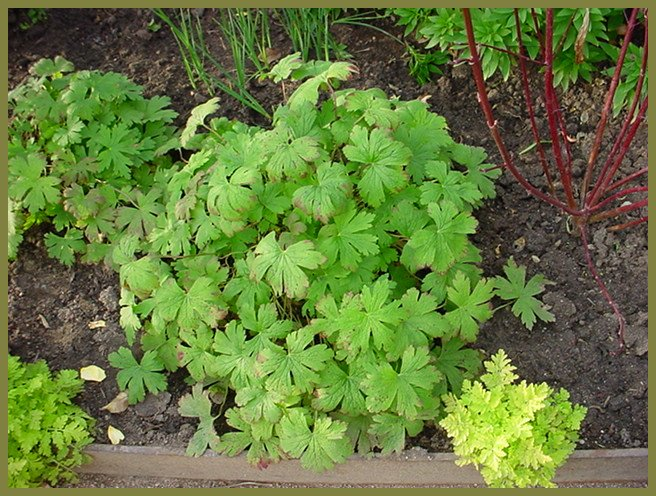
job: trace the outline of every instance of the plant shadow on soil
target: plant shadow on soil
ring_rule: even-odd
[[[626,232],[610,233],[602,225],[591,229],[592,252],[600,274],[626,317],[628,351],[615,357],[617,321],[587,271],[579,239],[567,231],[567,218],[527,194],[513,179],[505,175],[497,183],[497,197],[475,213],[480,225],[472,241],[482,250],[484,274],[498,275],[509,256],[527,267],[529,277],[540,272],[553,282],[542,296],[556,316],[556,323],[538,323],[530,332],[505,307],[483,326],[475,345],[490,356],[500,348],[506,349],[521,379],[567,388],[573,401],[589,407],[581,432],[580,449],[647,447],[647,224]],[[110,268],[80,264],[68,268],[48,257],[42,240],[49,227],[43,225],[27,232],[17,260],[9,265],[8,324],[9,351],[29,361],[44,357],[53,369],[78,368],[94,363],[109,372],[103,383],[88,383],[77,402],[98,420],[96,442],[107,443],[106,429],[110,423],[125,433],[124,445],[185,446],[196,427],[177,414],[177,402],[189,389],[181,372],[170,376],[168,391],[115,416],[100,409],[117,395],[116,372],[107,362],[107,355],[126,343],[119,324],[118,277]],[[147,9],[48,9],[47,20],[25,31],[17,27],[23,13],[9,9],[9,88],[23,80],[30,66],[40,58],[61,55],[73,62],[76,68],[121,72],[144,86],[147,96],[168,95],[183,124],[193,107],[208,97],[192,90],[181,63],[177,45],[166,28],[151,33],[147,27],[153,16]],[[428,96],[432,111],[446,118],[454,139],[486,148],[492,162],[498,158],[476,101],[475,89],[466,66],[447,68],[444,75],[421,87],[408,75],[401,43],[364,27],[338,26],[334,33],[347,48],[360,72],[347,84],[357,88],[377,87],[404,100]],[[503,120],[503,131],[511,149],[523,149],[531,142],[518,80],[497,83],[490,96]],[[567,127],[585,151],[595,130],[591,122],[581,123],[578,115],[595,107],[604,91],[603,81],[576,85],[562,100],[575,109]],[[451,448],[443,433],[429,428],[407,444],[435,452]],[[220,115],[264,126],[261,117],[222,96]],[[269,109],[281,100],[279,89],[271,84],[253,85],[252,92]],[[628,157],[630,161],[647,163],[647,134],[645,125]],[[208,43],[218,54],[226,50],[215,32],[208,34]],[[292,51],[280,31],[274,33],[274,40],[282,54]],[[387,20],[379,26],[399,36],[400,30]],[[104,320],[105,327],[89,329],[89,322]],[[207,8],[202,17],[209,26],[211,11]]]

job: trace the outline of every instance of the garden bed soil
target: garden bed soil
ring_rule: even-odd
[[[647,223],[625,232],[611,233],[602,225],[591,227],[591,249],[599,271],[627,320],[627,352],[617,355],[616,320],[586,268],[580,240],[569,232],[567,218],[529,195],[507,174],[497,182],[498,197],[474,213],[480,223],[473,242],[482,250],[482,267],[488,276],[498,275],[509,256],[528,268],[528,274],[542,273],[555,284],[548,286],[542,300],[552,307],[556,323],[538,323],[528,332],[506,307],[497,311],[492,319],[483,325],[475,345],[489,356],[501,348],[505,349],[522,379],[568,389],[573,401],[589,407],[581,432],[580,449],[647,447],[648,354],[647,349]],[[9,265],[8,296],[8,335],[10,352],[28,361],[45,358],[53,369],[78,368],[94,363],[109,372],[103,383],[88,383],[77,402],[97,420],[96,442],[108,443],[106,432],[110,424],[124,432],[126,445],[184,446],[195,431],[194,423],[177,415],[177,401],[190,390],[181,372],[171,376],[169,390],[115,416],[100,409],[117,395],[116,372],[107,362],[107,355],[126,343],[119,324],[118,277],[109,267],[77,263],[69,268],[48,257],[42,239],[48,225],[28,230],[16,261]],[[10,11],[8,63],[10,89],[22,80],[33,63],[43,57],[64,56],[78,68],[121,72],[145,88],[147,96],[168,95],[183,124],[192,108],[208,97],[191,89],[174,39],[166,28],[153,33],[146,28],[153,15],[147,9],[47,9],[48,19],[25,31],[17,26],[24,12]],[[493,162],[498,157],[476,101],[475,87],[466,66],[447,68],[444,75],[421,87],[408,74],[402,45],[372,29],[339,25],[335,32],[360,70],[347,84],[359,88],[377,87],[402,99],[427,98],[432,110],[446,118],[454,140],[485,147]],[[521,150],[531,143],[518,80],[492,82],[492,101],[502,120],[502,130],[511,149]],[[566,108],[573,109],[568,130],[576,139],[581,161],[594,133],[594,116],[604,91],[603,81],[576,84],[563,99]],[[220,115],[264,126],[263,118],[226,97],[221,97]],[[442,431],[427,429],[407,444],[431,451],[447,451],[450,447]],[[282,98],[276,86],[267,83],[251,89],[268,109]],[[646,165],[647,130],[645,125],[627,159]],[[214,28],[209,31],[207,40],[218,54],[225,50]],[[278,48],[284,55],[291,50],[281,33],[277,33]],[[399,36],[392,22],[385,21],[377,25]],[[202,18],[210,28],[211,9],[204,9]],[[104,320],[105,327],[90,329],[89,323]]]

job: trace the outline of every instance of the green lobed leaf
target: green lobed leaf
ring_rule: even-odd
[[[192,110],[190,115],[180,137],[180,142],[182,147],[186,147],[192,138],[196,135],[197,129],[199,126],[203,125],[205,119],[219,108],[219,97],[215,97],[210,99],[206,102],[197,106]]]
[[[109,354],[108,359],[112,366],[120,369],[117,375],[117,381],[121,390],[128,390],[128,399],[131,405],[137,403],[145,399],[146,390],[156,394],[167,389],[167,381],[165,376],[161,371],[165,368],[154,351],[147,351],[143,356],[140,363],[135,359],[130,349],[121,346],[118,350]]]
[[[213,350],[218,354],[215,363],[216,371],[219,376],[229,378],[234,389],[238,390],[242,388],[250,386],[259,381],[259,375],[255,371],[256,357],[251,354],[251,351],[247,345],[247,337],[244,328],[237,321],[233,320],[229,322],[224,331],[216,332],[214,339]]]
[[[539,274],[535,275],[526,283],[526,268],[522,266],[518,266],[514,260],[510,258],[504,267],[506,277],[498,276],[494,278],[495,294],[505,300],[514,300],[512,311],[515,316],[520,317],[523,324],[531,331],[537,319],[547,322],[552,322],[556,319],[553,314],[544,308],[544,305],[534,296],[544,291],[544,285],[549,282],[543,275]]]
[[[312,215],[315,219],[325,224],[341,210],[351,195],[351,183],[342,164],[336,163],[325,163],[318,166],[316,173],[316,184],[311,184],[298,188],[293,194],[293,204],[308,215]]]
[[[358,212],[352,208],[341,214],[335,216],[333,222],[321,228],[318,237],[317,244],[320,251],[327,256],[327,264],[332,265],[338,260],[344,268],[355,271],[365,256],[375,255],[380,251],[377,242],[377,237],[371,233],[372,224],[375,218],[374,214],[362,210]]]
[[[444,201],[440,203],[429,203],[427,207],[428,212],[434,223],[416,232],[415,232],[404,247],[400,260],[409,269],[415,272],[420,269],[428,267],[437,272],[444,272],[461,259],[466,252],[469,242],[466,236],[475,232],[477,221],[467,212],[460,212],[452,202]]]
[[[401,366],[398,372],[388,363],[383,363],[377,366],[374,372],[368,374],[363,384],[363,389],[367,395],[366,404],[369,411],[374,413],[387,411],[395,412],[408,419],[416,419],[423,405],[421,390],[430,391],[436,383],[440,381],[441,375],[434,366],[430,365],[430,357],[426,348],[417,349],[410,347],[404,353],[401,360]]]
[[[192,388],[192,392],[180,398],[179,403],[178,411],[181,416],[186,417],[198,418],[200,422],[196,432],[189,442],[186,452],[187,456],[200,456],[204,454],[207,448],[215,449],[219,441],[219,437],[216,433],[214,426],[214,421],[217,417],[211,415],[212,404],[207,390],[203,391],[203,384],[197,383]]]
[[[372,207],[379,207],[385,199],[386,191],[397,192],[408,184],[408,176],[404,169],[411,157],[411,151],[401,143],[393,140],[388,134],[379,129],[373,129],[370,134],[367,129],[361,126],[357,126],[351,131],[350,143],[343,148],[343,153],[349,160],[361,164],[362,175],[357,187],[364,200]]]
[[[82,252],[85,248],[82,232],[76,229],[70,229],[65,233],[63,237],[52,233],[47,233],[45,237],[45,242],[49,255],[60,260],[64,265],[71,266],[75,261],[75,254]]]
[[[345,434],[347,425],[342,422],[323,416],[317,417],[311,431],[308,425],[307,418],[297,410],[293,410],[283,417],[276,430],[280,438],[280,447],[294,457],[300,458],[301,467],[319,472],[330,469],[337,463],[343,462],[353,453],[349,441]]]
[[[329,361],[326,367],[321,370],[317,386],[314,392],[315,397],[312,401],[312,407],[320,411],[330,412],[338,409],[348,415],[359,415],[367,413],[365,399],[360,386],[365,377],[363,369],[359,367],[354,363],[346,365],[344,371],[336,361]]]
[[[338,318],[337,325],[339,329],[338,344],[349,352],[350,362],[359,353],[372,349],[385,350],[389,351],[393,347],[396,327],[402,318],[399,311],[400,301],[389,301],[392,283],[385,277],[381,277],[373,285],[363,287],[361,293],[346,304],[342,304],[341,312]]]
[[[262,351],[258,357],[259,369],[266,377],[266,383],[270,388],[280,390],[288,390],[293,386],[302,392],[309,392],[314,388],[319,379],[318,372],[323,369],[333,356],[333,351],[324,344],[313,344],[315,334],[313,329],[306,327],[288,334],[285,340],[286,344],[285,348],[275,345]]]
[[[383,413],[372,416],[373,422],[369,429],[369,433],[374,437],[376,445],[381,448],[382,455],[388,455],[394,452],[399,453],[404,452],[406,445],[406,433],[409,437],[419,435],[425,423],[420,419],[411,420],[395,414],[387,413]]]
[[[30,154],[25,157],[16,157],[9,160],[9,195],[15,202],[21,202],[31,214],[44,209],[48,203],[56,203],[60,197],[60,192],[57,186],[60,182],[59,178],[43,174],[48,171],[45,159],[41,156],[36,154]]]
[[[156,312],[166,321],[176,321],[181,329],[192,330],[203,323],[213,327],[215,323],[217,314],[215,310],[219,304],[213,282],[210,278],[206,277],[197,278],[187,292],[179,287],[174,278],[167,278],[154,293],[154,299],[156,306]]]
[[[464,341],[469,342],[475,341],[479,328],[479,324],[491,318],[492,314],[490,302],[493,295],[494,287],[494,281],[481,279],[472,289],[470,280],[460,271],[455,277],[451,286],[447,289],[448,301],[455,307],[447,312],[445,316],[453,328]]]
[[[303,269],[315,269],[325,262],[326,258],[319,252],[314,249],[314,244],[309,240],[303,240],[290,245],[283,249],[280,242],[276,240],[275,232],[272,232],[260,240],[254,251],[256,255],[252,264],[252,273],[255,279],[259,281],[265,278],[273,290],[275,294],[280,295],[284,293],[291,298],[302,298],[306,293],[309,286],[309,280]]]

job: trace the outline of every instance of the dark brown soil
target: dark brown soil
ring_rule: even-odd
[[[484,256],[483,268],[488,276],[499,274],[509,255],[528,268],[529,276],[541,271],[552,282],[543,298],[558,318],[554,324],[539,323],[529,332],[505,307],[484,325],[476,345],[489,354],[505,349],[523,379],[568,389],[573,400],[590,408],[582,430],[581,449],[647,447],[647,331],[647,224],[626,232],[610,233],[602,225],[591,228],[591,248],[599,271],[624,314],[627,322],[627,352],[616,356],[616,320],[586,268],[579,238],[569,232],[566,217],[530,196],[508,175],[497,182],[498,197],[476,213],[480,226],[474,240]],[[185,445],[196,427],[177,415],[177,400],[189,389],[180,373],[171,378],[169,391],[115,416],[99,409],[118,394],[114,371],[105,358],[125,342],[118,320],[118,277],[106,267],[77,264],[69,269],[48,257],[41,240],[46,226],[28,232],[17,259],[9,268],[9,351],[27,360],[46,358],[53,369],[82,367],[94,363],[109,372],[103,383],[88,383],[78,402],[98,420],[97,442],[107,442],[106,429],[110,423],[125,433],[125,444]],[[165,26],[155,34],[146,28],[153,15],[146,9],[48,9],[48,19],[23,32],[17,25],[24,12],[10,11],[8,65],[10,89],[24,78],[30,65],[43,57],[65,56],[78,68],[122,72],[144,87],[148,95],[168,94],[183,123],[192,108],[206,98],[192,89],[184,70],[175,41]],[[360,72],[348,84],[361,88],[377,87],[406,100],[430,95],[432,110],[446,118],[454,138],[470,144],[484,146],[492,158],[498,157],[478,107],[474,87],[467,67],[448,68],[445,75],[422,87],[408,76],[402,45],[376,31],[360,27],[341,26],[334,32],[346,46]],[[576,85],[562,101],[574,117],[568,121],[570,134],[577,139],[575,156],[581,161],[591,143],[592,125],[604,90],[602,83]],[[521,150],[531,142],[517,82],[497,82],[491,97],[500,115],[502,128],[511,149]],[[223,96],[221,114],[263,126],[261,117]],[[428,430],[411,442],[430,450],[449,449],[441,433]],[[634,144],[629,160],[645,166],[647,154],[647,131],[645,127]],[[269,108],[281,99],[277,88],[265,85],[252,88],[257,97]],[[223,47],[214,30],[208,40],[219,54]],[[90,321],[105,320],[105,328],[89,329]],[[288,54],[287,43],[279,36],[279,50]],[[399,31],[389,23],[380,26],[398,35]],[[209,23],[212,11],[206,8],[202,18]]]

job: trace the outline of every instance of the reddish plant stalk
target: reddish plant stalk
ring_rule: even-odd
[[[648,191],[648,186],[638,186],[620,191],[605,199],[589,209],[589,213],[594,213],[602,209],[606,206],[615,201],[627,195],[639,192],[644,192]]]
[[[560,112],[553,82],[553,9],[547,9],[545,37],[545,101],[548,124],[550,132],[552,144],[552,150],[563,187],[567,203],[570,208],[575,209],[576,205],[571,182],[571,168],[566,166],[563,161],[560,137],[563,133],[561,128],[562,122],[560,118]]]
[[[644,120],[648,106],[648,97],[645,97],[638,114],[633,122],[629,131],[620,148],[619,154],[610,168],[610,170],[605,171],[605,174],[600,175],[598,182],[599,186],[594,189],[590,204],[594,204],[605,191],[609,183],[617,172],[620,167],[633,140],[640,126]]]
[[[632,33],[636,23],[637,13],[638,9],[633,9],[628,23],[621,50],[620,51],[614,72],[597,128],[594,142],[591,149],[581,191],[581,199],[586,198],[594,167],[601,148],[602,140],[609,114],[610,114],[614,96],[620,80],[621,72],[628,47],[630,43]]]
[[[648,199],[643,199],[636,202],[631,203],[627,205],[621,206],[614,209],[603,212],[602,213],[590,216],[588,222],[589,223],[597,222],[609,218],[615,217],[621,214],[626,213],[644,208],[648,205]]]
[[[606,188],[607,193],[616,189],[648,173],[648,169],[649,168],[645,167],[623,179],[617,181]]]
[[[483,76],[481,62],[473,35],[473,29],[471,21],[471,17],[468,9],[463,9],[463,15],[468,36],[468,43],[471,55],[471,64],[473,74],[477,88],[477,96],[486,120],[489,129],[500,153],[504,163],[503,166],[509,170],[520,184],[532,194],[544,201],[569,213],[573,213],[575,210],[569,208],[569,206],[550,196],[542,192],[528,181],[515,166],[502,138],[498,129],[497,122],[493,115],[491,107],[487,96],[487,92]]]
[[[599,197],[600,192],[605,189],[612,178],[612,175],[608,176],[608,170],[613,162],[628,129],[630,124],[633,122],[636,109],[641,98],[644,81],[647,72],[648,50],[648,22],[646,14],[645,16],[645,37],[643,47],[643,54],[640,71],[631,105],[625,117],[623,125],[607,158],[602,168],[599,176],[590,196],[590,202],[586,198],[586,203],[593,204]],[[623,159],[625,152],[620,155]]]
[[[637,219],[620,224],[614,225],[606,229],[613,232],[621,230],[628,228],[634,227],[640,224],[648,221],[648,216],[644,216]]]
[[[530,194],[560,209],[573,217],[578,228],[588,269],[617,318],[619,323],[618,336],[621,352],[624,348],[624,318],[600,277],[593,262],[588,243],[588,224],[644,208],[647,204],[647,198],[600,212],[604,208],[630,194],[647,192],[647,186],[624,187],[648,173],[646,167],[620,180],[613,181],[646,114],[648,103],[647,97],[641,97],[647,66],[647,38],[644,39],[644,50],[640,74],[636,84],[636,92],[619,133],[599,175],[590,189],[594,167],[601,150],[602,141],[609,117],[631,36],[637,22],[638,9],[632,10],[624,40],[602,111],[579,194],[576,197],[572,181],[572,157],[569,138],[554,86],[553,9],[547,9],[544,40],[540,40],[541,58],[545,69],[544,78],[545,109],[552,147],[552,154],[566,200],[561,201],[556,195],[548,161],[541,144],[525,61],[526,55],[521,36],[521,28],[518,12],[515,8],[515,26],[517,31],[519,50],[517,56],[525,100],[538,155],[549,189],[549,194],[544,192],[532,184],[515,165],[512,156],[505,145],[488,99],[482,71],[482,65],[468,8],[463,11],[473,77],[476,84],[478,100],[488,126],[503,160],[503,165]],[[647,215],[637,219],[612,226],[609,230],[617,230],[637,225],[647,220]],[[540,31],[535,11],[531,10],[536,33]],[[645,25],[648,9],[644,9]]]
[[[518,44],[520,56],[518,62],[522,76],[522,85],[531,126],[532,131],[536,145],[536,151],[549,188],[550,194],[557,198],[547,160],[539,133],[535,117],[535,113],[533,105],[533,100],[530,89],[528,74],[524,61],[525,47],[522,40],[521,31],[521,25],[518,11],[516,8],[514,11],[515,24],[518,37]]]

